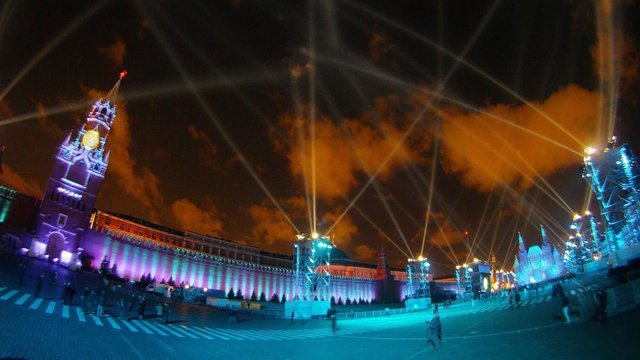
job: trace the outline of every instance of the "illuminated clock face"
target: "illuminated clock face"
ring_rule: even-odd
[[[97,148],[100,141],[100,136],[99,132],[94,129],[95,130],[90,130],[85,133],[82,139],[82,142],[86,149],[91,150]]]

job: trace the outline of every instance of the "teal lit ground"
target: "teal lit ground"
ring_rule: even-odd
[[[106,306],[108,316],[99,319],[78,311],[78,296],[73,306],[64,306],[59,299],[60,289],[44,282],[41,302],[33,297],[34,279],[28,274],[23,287],[19,286],[14,259],[3,258],[0,267],[0,358],[50,359],[303,359],[311,357],[330,359],[456,359],[467,358],[490,359],[566,359],[632,359],[638,356],[637,337],[640,321],[640,312],[637,308],[610,318],[606,325],[594,322],[580,322],[578,317],[573,324],[560,323],[553,315],[559,312],[557,302],[547,294],[524,300],[521,309],[509,309],[507,304],[499,300],[454,306],[448,309],[441,309],[444,342],[441,350],[434,352],[426,347],[424,321],[432,316],[427,312],[363,319],[339,320],[337,334],[331,334],[329,321],[323,320],[281,320],[240,313],[238,323],[228,323],[228,313],[194,306],[175,305],[168,327],[152,318],[153,308],[147,307],[147,318],[141,321],[126,321],[116,317],[114,303]]]

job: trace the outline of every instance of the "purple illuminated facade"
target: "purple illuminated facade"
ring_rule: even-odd
[[[107,147],[107,138],[116,117],[115,99],[120,85],[120,79],[104,100],[98,100],[89,112],[84,123],[75,134],[70,133],[59,147],[38,216],[36,236],[30,241],[28,255],[55,261],[74,269],[81,265],[96,269],[103,259],[116,266],[118,276],[136,281],[146,274],[158,282],[172,280],[177,284],[187,284],[191,287],[240,292],[246,297],[263,293],[269,298],[275,295],[292,300],[297,294],[291,256],[269,253],[254,247],[191,232],[181,232],[133,218],[95,210],[94,205],[108,166],[109,154]],[[347,257],[343,263],[329,266],[332,275],[330,294],[337,300],[377,300],[388,302],[404,298],[407,277],[397,271],[392,274],[388,266],[380,270],[374,265],[351,262]],[[386,258],[378,262],[386,264]]]
[[[119,276],[136,280],[147,274],[158,282],[172,280],[177,284],[187,284],[191,287],[240,292],[248,298],[254,291],[259,295],[263,292],[269,298],[276,294],[280,299],[283,295],[288,299],[294,298],[298,290],[295,285],[292,257],[262,251],[257,248],[209,236],[188,232],[180,232],[151,224],[139,219],[97,211],[92,216],[82,244],[85,259],[89,256],[92,261],[86,262],[84,266],[96,268],[104,258],[117,266]],[[390,300],[381,295],[391,279],[387,277],[381,278],[379,269],[374,266],[366,268],[357,263],[348,273],[342,272],[344,265],[332,265],[331,273],[350,275],[332,275],[330,294],[337,300]],[[393,288],[400,296],[404,295],[404,281],[395,281]],[[344,264],[344,259],[338,263]]]
[[[31,242],[29,254],[33,256],[43,256],[51,260],[58,259],[61,263],[68,264],[74,262],[90,217],[108,165],[109,153],[106,149],[106,140],[116,117],[116,108],[114,102],[121,80],[118,80],[105,99],[96,101],[81,127],[74,136],[71,132],[59,147],[52,172],[45,190],[39,214],[36,236]]]

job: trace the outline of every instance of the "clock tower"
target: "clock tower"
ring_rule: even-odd
[[[30,256],[46,257],[50,260],[57,261],[64,265],[69,265],[77,251],[89,222],[100,187],[105,175],[109,159],[109,152],[106,148],[107,138],[116,117],[115,101],[121,81],[126,72],[122,72],[117,82],[104,99],[100,99],[94,103],[80,128],[74,133],[70,132],[57,151],[52,172],[45,191],[39,214],[36,238],[32,242],[29,251]]]

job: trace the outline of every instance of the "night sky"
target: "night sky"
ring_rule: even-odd
[[[81,124],[91,104],[110,90],[122,69],[129,71],[119,90],[118,115],[107,143],[112,155],[96,208],[137,217],[178,230],[190,230],[289,254],[296,232],[311,233],[314,217],[319,231],[333,236],[336,245],[356,260],[372,262],[383,245],[395,266],[403,266],[407,257],[427,256],[433,262],[435,275],[449,274],[455,264],[495,254],[499,266],[511,268],[520,230],[528,246],[540,243],[539,225],[543,223],[554,245],[562,244],[574,212],[584,212],[590,191],[580,175],[584,147],[605,145],[611,133],[638,153],[640,139],[635,125],[640,114],[638,75],[640,59],[636,3],[565,1],[241,1],[5,1],[0,4],[0,144],[6,147],[0,184],[41,197],[58,144]]]

